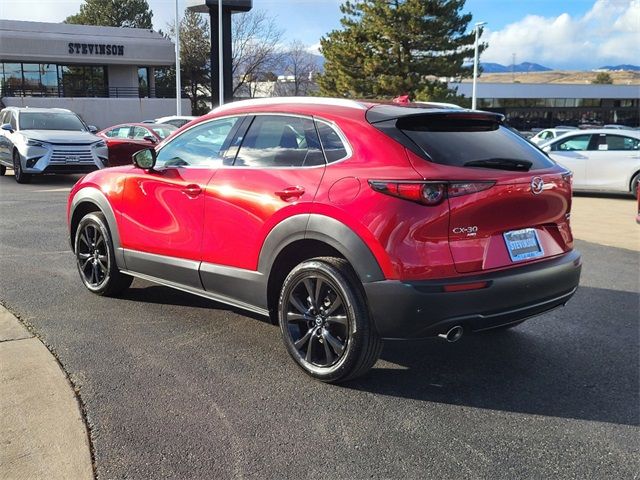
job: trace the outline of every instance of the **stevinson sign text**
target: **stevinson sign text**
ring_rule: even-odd
[[[75,43],[68,43],[68,54],[91,55],[124,56],[124,45],[106,44],[97,44]]]

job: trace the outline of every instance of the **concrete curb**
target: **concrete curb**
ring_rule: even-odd
[[[10,313],[0,305],[0,475],[4,479],[94,479],[88,433],[84,423],[79,404],[72,387],[56,359],[43,344]]]

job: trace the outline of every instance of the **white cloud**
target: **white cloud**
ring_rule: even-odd
[[[11,20],[22,20],[42,22],[61,22],[68,16],[77,13],[82,2],[81,0],[0,0],[0,19]]]
[[[483,35],[482,40],[488,42],[489,46],[482,56],[482,61],[511,64],[514,52],[517,64],[523,61],[537,62],[554,68],[594,68],[607,64],[629,63],[640,64],[640,0],[596,0],[592,8],[582,16],[574,16],[564,13],[556,17],[546,17],[530,15],[497,31],[492,31],[488,27]]]

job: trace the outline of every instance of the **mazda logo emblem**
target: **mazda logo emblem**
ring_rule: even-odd
[[[531,190],[533,194],[537,195],[541,193],[544,189],[544,180],[540,177],[533,177],[531,181]]]

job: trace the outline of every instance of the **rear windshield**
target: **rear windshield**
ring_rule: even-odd
[[[482,119],[458,118],[444,118],[440,116],[424,115],[426,116],[400,118],[395,125],[428,155],[433,162],[453,166],[492,168],[510,170],[533,170],[549,168],[555,165],[546,155],[510,129],[493,121]]]

